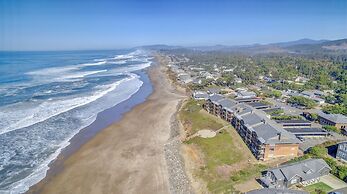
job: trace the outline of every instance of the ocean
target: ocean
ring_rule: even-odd
[[[69,145],[69,140],[82,129],[95,121],[97,114],[127,100],[136,94],[144,83],[141,78],[141,71],[152,64],[152,58],[147,52],[139,50],[119,50],[115,51],[74,51],[40,52],[0,52],[0,193],[23,193],[30,187],[44,178],[49,168],[48,164],[58,156],[62,149]]]

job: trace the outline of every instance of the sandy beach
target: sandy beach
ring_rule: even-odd
[[[123,116],[121,120],[104,129],[65,160],[62,162],[62,169],[55,175],[31,188],[28,193],[65,193],[82,194],[91,193],[95,194],[108,193],[170,193],[169,176],[164,148],[170,138],[170,127],[172,122],[172,118],[176,111],[180,101],[185,97],[182,93],[177,92],[168,79],[165,73],[165,67],[161,65],[155,65],[150,68],[148,72],[154,88],[154,91],[145,102],[137,106]]]

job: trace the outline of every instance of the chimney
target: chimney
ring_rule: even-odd
[[[278,140],[281,140],[281,132],[277,133],[278,137]]]

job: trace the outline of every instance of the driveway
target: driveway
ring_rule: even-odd
[[[347,187],[347,184],[333,175],[329,174],[329,175],[322,176],[320,179],[320,181],[328,185],[334,189],[335,191],[335,189],[339,189]]]

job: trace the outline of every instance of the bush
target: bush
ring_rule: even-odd
[[[326,148],[322,146],[315,146],[311,148],[310,148],[308,153],[316,157],[317,157],[321,158],[326,156],[328,153],[328,152],[327,148]]]
[[[275,120],[292,120],[301,119],[301,117],[299,116],[285,115],[281,115],[279,116],[272,116],[271,118]]]
[[[327,113],[336,114],[340,114],[347,115],[347,106],[342,104],[341,105],[337,104],[335,105],[331,105],[323,107],[323,109],[322,110]]]
[[[292,104],[296,104],[302,106],[304,106],[308,108],[314,108],[312,107],[316,106],[316,102],[314,100],[301,96],[292,96],[292,97],[288,99],[288,102]]]
[[[334,126],[326,125],[324,125],[323,128],[328,131],[332,131],[338,133],[340,133],[342,131]]]

